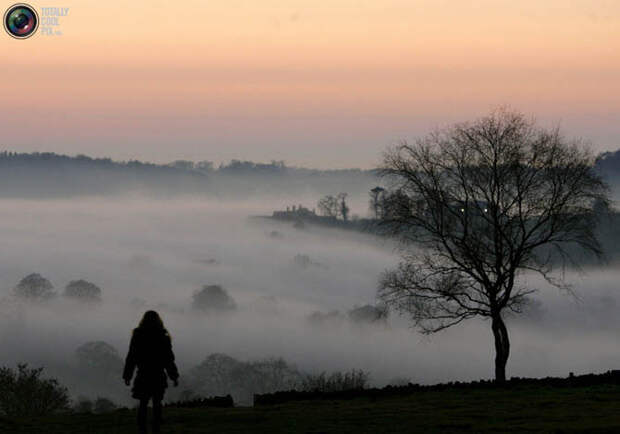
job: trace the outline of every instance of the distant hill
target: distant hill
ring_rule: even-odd
[[[348,193],[350,198],[356,197],[365,200],[370,189],[381,183],[375,170],[349,169],[325,170],[286,166],[281,160],[268,163],[234,160],[216,167],[209,161],[196,162],[181,160],[166,164],[156,164],[134,160],[128,161],[114,161],[108,158],[92,158],[84,155],[70,156],[53,153],[21,153],[0,151],[0,197],[27,198],[54,198],[93,195],[108,195],[129,194],[137,192],[159,197],[169,197],[187,194],[232,198],[278,197],[283,196],[292,197],[306,195],[316,197],[328,194]],[[595,167],[608,181],[616,192],[620,191],[620,151],[604,153],[598,156]]]
[[[244,197],[313,194],[336,194],[342,191],[351,194],[364,194],[378,182],[374,171],[357,169],[323,170],[289,167],[279,160],[267,163],[233,160],[216,168],[211,162],[178,161],[168,164],[155,164],[133,160],[124,162],[114,161],[108,158],[92,158],[84,155],[70,156],[51,153],[0,152],[0,197],[39,198],[84,195],[109,195],[139,192],[157,196],[175,196],[185,194],[196,194],[223,197]]]

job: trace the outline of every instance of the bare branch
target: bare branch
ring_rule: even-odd
[[[401,241],[405,252],[399,268],[385,272],[380,281],[379,297],[389,306],[410,316],[415,325],[426,334],[441,330],[476,316],[500,318],[504,308],[518,313],[534,291],[518,287],[519,273],[533,272],[542,276],[547,282],[572,294],[563,272],[566,266],[579,267],[573,246],[600,257],[602,251],[594,232],[596,218],[593,203],[609,203],[607,186],[593,170],[594,157],[581,143],[565,139],[558,129],[544,130],[519,113],[501,108],[488,116],[471,123],[464,123],[436,131],[412,144],[404,142],[387,151],[380,172],[391,187],[382,193],[382,226],[386,232]],[[507,348],[507,332],[503,323],[496,321],[498,345]]]

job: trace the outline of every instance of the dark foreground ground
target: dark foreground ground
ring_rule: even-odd
[[[351,433],[470,432],[540,432],[573,433],[620,432],[620,384],[604,384],[591,386],[558,387],[534,385],[513,386],[508,388],[468,389],[447,387],[443,390],[420,391],[402,396],[361,397],[353,399],[298,401],[247,408],[168,408],[164,410],[165,423],[161,433]],[[126,409],[103,415],[77,414],[25,420],[0,419],[0,433],[64,433],[135,433],[135,411]]]

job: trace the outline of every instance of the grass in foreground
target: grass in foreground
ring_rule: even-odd
[[[336,433],[487,432],[554,432],[558,433],[593,432],[620,432],[620,385],[600,385],[588,387],[560,388],[533,386],[512,387],[508,389],[468,390],[450,388],[440,391],[425,391],[402,397],[360,398],[349,400],[301,401],[278,405],[247,408],[165,409],[162,433]],[[101,433],[109,434],[135,433],[135,410],[120,410],[105,415],[78,414],[23,420],[0,419],[0,433],[42,433],[46,434]]]

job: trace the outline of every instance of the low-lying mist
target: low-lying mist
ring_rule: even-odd
[[[115,347],[124,358],[132,331],[147,308],[159,311],[170,333],[182,376],[212,353],[224,353],[243,361],[279,357],[307,372],[362,369],[371,373],[371,384],[380,386],[397,379],[423,383],[492,377],[493,353],[490,325],[479,319],[427,338],[413,330],[406,319],[391,313],[386,323],[366,324],[348,320],[346,313],[355,307],[376,303],[377,281],[382,271],[397,264],[399,258],[391,242],[371,235],[307,226],[299,230],[289,224],[247,217],[254,215],[267,215],[292,203],[286,199],[265,201],[208,201],[204,199],[154,200],[136,197],[119,199],[25,200],[2,200],[0,267],[0,366],[23,362],[46,368],[45,374],[56,376],[69,387],[72,395],[100,396],[111,393],[97,389],[96,381],[78,375],[76,349],[87,342],[103,341]],[[539,302],[525,315],[508,319],[512,348],[508,375],[536,377],[607,370],[620,367],[620,345],[616,336],[620,325],[617,270],[600,268],[569,276],[579,300],[550,288],[534,275],[527,278],[527,285],[542,289],[535,297]],[[14,286],[29,273],[39,273],[52,282],[58,295],[45,303],[24,302],[12,296]],[[221,313],[205,312],[192,308],[192,295],[204,285],[220,285],[234,300],[237,309]],[[61,296],[67,282],[84,278],[102,288],[102,302],[88,305]],[[340,310],[341,316],[318,323],[307,318],[315,311],[327,312]],[[365,214],[363,199],[352,205],[353,213]],[[315,204],[317,198],[296,199],[295,203]]]

